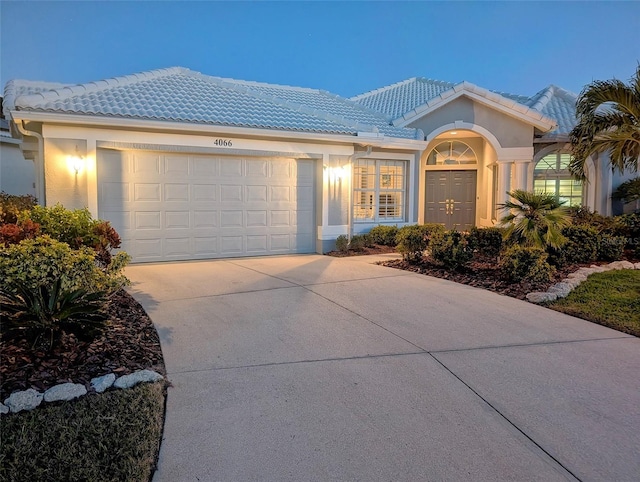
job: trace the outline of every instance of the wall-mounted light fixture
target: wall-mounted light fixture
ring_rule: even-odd
[[[84,166],[84,157],[79,153],[77,145],[75,154],[67,157],[67,162],[70,170],[72,170],[77,176]]]
[[[343,166],[326,166],[328,176],[330,181],[333,182],[339,181],[347,177],[348,177],[348,168]]]

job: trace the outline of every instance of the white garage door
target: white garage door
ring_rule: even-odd
[[[228,157],[99,149],[98,154],[98,183],[99,217],[110,221],[123,240],[123,248],[132,256],[134,262],[195,259],[313,252],[315,248],[314,217],[314,161],[279,158]]]

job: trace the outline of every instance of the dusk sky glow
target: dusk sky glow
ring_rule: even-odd
[[[108,2],[33,2],[1,0],[0,5],[1,28],[0,75],[1,85],[14,78],[71,83],[80,83],[178,65],[213,76],[317,88],[348,97],[416,76],[453,82],[468,81],[492,90],[531,95],[552,83],[577,93],[586,83],[615,77],[627,81],[633,74],[640,58],[640,2],[207,2],[168,1]]]

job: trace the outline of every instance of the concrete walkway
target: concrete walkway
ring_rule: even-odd
[[[127,268],[134,296],[143,304],[159,331],[170,383],[164,436],[155,481],[266,481],[541,480],[639,481],[640,469],[640,339],[531,304],[451,282],[374,265],[371,257],[335,258],[313,255],[140,265]]]

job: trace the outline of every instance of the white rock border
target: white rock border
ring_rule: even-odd
[[[542,303],[554,301],[558,299],[566,297],[569,293],[587,279],[588,276],[595,273],[613,270],[630,269],[640,270],[640,263],[632,263],[628,261],[615,261],[607,265],[584,267],[580,268],[575,272],[570,274],[564,279],[548,288],[547,292],[531,292],[526,295],[526,299],[533,303]]]
[[[65,401],[80,397],[86,395],[88,392],[83,384],[63,383],[52,387],[42,393],[32,388],[27,390],[14,392],[0,404],[0,415],[4,415],[10,413],[17,413],[24,410],[32,410],[41,405],[42,401],[46,402]],[[144,369],[146,370],[139,370],[128,375],[124,375],[117,379],[115,374],[111,373],[91,379],[91,385],[95,393],[102,393],[107,389],[114,385],[118,388],[130,388],[140,383],[147,382],[155,382],[165,379],[162,375],[152,370]]]

